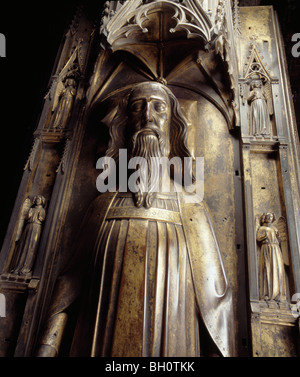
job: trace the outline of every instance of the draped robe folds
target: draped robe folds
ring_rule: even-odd
[[[13,271],[18,272],[23,270],[28,273],[31,269],[34,261],[35,255],[36,250],[38,246],[41,233],[42,225],[43,220],[44,222],[46,212],[44,208],[40,207],[35,207],[29,209],[28,215],[26,219],[26,224],[18,246],[18,258],[16,266]]]
[[[262,256],[261,271],[263,282],[261,292],[261,298],[273,300],[286,301],[286,290],[285,273],[283,257],[277,236],[278,230],[273,226],[261,226],[257,233],[257,240],[262,242],[261,251]]]
[[[81,257],[92,251],[87,277],[82,284],[79,278],[80,269],[85,264],[77,261],[77,270],[71,269],[58,280],[50,315],[54,316],[67,308],[77,295],[79,286],[83,285],[83,299],[74,334],[70,356],[200,356],[202,348],[202,333],[199,327],[204,327],[218,350],[223,356],[233,356],[233,342],[234,334],[231,291],[228,286],[221,258],[207,210],[204,203],[185,204],[180,194],[158,195],[150,209],[135,207],[131,194],[104,193],[95,200],[88,211],[78,246]]]
[[[53,128],[58,128],[62,129],[66,126],[70,116],[74,99],[75,93],[76,95],[76,90],[74,86],[70,85],[65,88],[61,98],[60,101],[58,109],[56,113],[55,122],[54,120]]]
[[[266,101],[266,100],[260,90],[254,89],[251,94],[248,100],[251,102],[250,122],[252,129],[253,135],[270,135],[270,116]]]

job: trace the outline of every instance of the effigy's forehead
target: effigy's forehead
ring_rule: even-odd
[[[130,96],[129,101],[135,100],[139,98],[150,98],[159,99],[164,101],[168,103],[169,101],[169,97],[167,93],[162,84],[158,83],[147,82],[145,83],[139,84],[133,88],[131,93]]]

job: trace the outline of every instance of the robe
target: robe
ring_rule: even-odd
[[[16,266],[13,270],[15,272],[20,272],[28,273],[31,271],[34,261],[41,234],[42,226],[42,222],[44,221],[46,213],[45,209],[41,207],[34,207],[29,209],[28,215],[26,219],[26,223],[22,236],[21,234],[20,242],[18,246],[18,258]]]
[[[71,356],[200,356],[205,348],[206,335],[202,336],[204,328],[213,345],[207,348],[216,354],[213,347],[223,356],[232,356],[234,352],[234,339],[232,299],[210,218],[204,203],[192,203],[186,204],[180,194],[158,194],[150,209],[135,207],[131,193],[106,193],[98,197],[93,203],[86,218],[83,234],[77,246],[85,256],[91,252],[85,280],[81,283],[83,296],[70,353]],[[57,295],[61,292],[70,292],[63,300],[57,300],[52,309],[53,314],[61,312],[73,301],[79,286],[76,272],[62,277],[58,283]]]
[[[263,281],[262,285],[261,294],[261,299],[273,300],[286,301],[286,292],[285,271],[283,257],[278,238],[278,230],[273,226],[261,226],[257,233],[257,240],[262,242],[261,251],[262,258],[261,263],[261,272]]]
[[[253,135],[270,135],[270,126],[271,128],[270,120],[270,116],[266,100],[260,90],[254,89],[251,93],[250,97],[249,97],[248,101],[252,101],[251,102],[250,123],[252,128]]]

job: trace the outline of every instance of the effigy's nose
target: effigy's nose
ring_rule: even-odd
[[[145,108],[145,114],[144,112],[146,122],[150,122],[153,121],[153,114],[151,106],[151,103],[149,102],[147,102]]]

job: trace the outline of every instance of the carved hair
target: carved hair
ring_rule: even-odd
[[[41,204],[44,208],[46,204],[46,200],[44,196],[40,195],[35,195],[33,198],[33,199],[32,203],[35,204],[37,199],[40,199],[41,200]]]
[[[265,222],[267,216],[271,214],[273,216],[273,220],[272,222],[276,221],[276,217],[275,214],[271,212],[266,212],[268,213],[263,213],[261,217],[261,224],[262,226]]]
[[[181,110],[177,99],[170,89],[160,83],[156,83],[168,95],[171,107],[171,117],[169,134],[170,148],[170,153],[168,157],[170,159],[174,157],[178,157],[183,161],[184,157],[192,157],[187,146],[187,124]],[[130,96],[137,86],[145,83],[135,85],[132,89],[120,102],[117,112],[110,127],[110,143],[106,155],[113,158],[117,164],[119,155],[119,149],[125,148],[129,145],[130,141],[127,137],[131,137],[130,132],[127,132],[129,124],[128,113],[128,101]],[[194,182],[194,177],[192,179]]]

